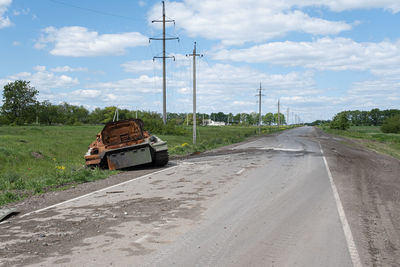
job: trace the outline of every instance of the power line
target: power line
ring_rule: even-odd
[[[103,15],[108,16],[116,17],[130,20],[135,21],[142,21],[142,20],[131,18],[133,17],[124,16],[111,13],[97,10],[89,8],[79,6],[68,3],[62,1],[56,0],[47,0],[49,1],[58,4],[86,11]]]

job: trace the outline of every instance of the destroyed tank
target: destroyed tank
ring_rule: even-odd
[[[139,165],[147,164],[151,163],[157,166],[165,166],[168,162],[168,148],[166,142],[144,130],[144,124],[142,120],[138,119],[129,119],[107,123],[101,132],[96,136],[96,140],[89,145],[89,149],[85,155],[86,166],[91,167],[96,167],[107,168],[111,170],[121,169]]]

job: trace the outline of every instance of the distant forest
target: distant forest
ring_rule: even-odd
[[[377,108],[368,111],[352,110],[340,112],[339,114],[345,114],[349,121],[350,125],[357,126],[381,126],[386,119],[394,117],[397,115],[400,115],[400,109],[394,109],[380,110]],[[330,120],[317,120],[309,125],[320,125],[326,123],[330,123]]]

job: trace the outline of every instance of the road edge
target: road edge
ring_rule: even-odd
[[[322,146],[320,142],[318,141],[322,157],[324,162],[331,186],[336,204],[339,216],[341,222],[350,256],[354,267],[361,267],[363,266],[356,246],[354,240],[347,218],[345,214],[343,206],[339,196],[338,191],[333,179],[328,163],[324,154]]]

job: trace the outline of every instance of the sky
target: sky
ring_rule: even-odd
[[[179,37],[179,41],[169,39],[166,46],[167,54],[175,59],[167,59],[167,111],[181,113],[192,112],[192,58],[185,55],[193,52],[193,44],[197,41],[197,52],[204,56],[197,58],[197,111],[203,113],[222,112],[227,113],[258,112],[257,89],[262,88],[262,113],[277,112],[278,98],[284,113],[289,109],[289,123],[293,122],[294,115],[299,116],[304,123],[320,119],[330,119],[341,110],[400,109],[400,0],[223,0],[165,1],[166,17],[176,22],[167,24],[167,37]],[[116,106],[123,108],[162,112],[162,60],[153,57],[162,56],[162,42],[148,39],[162,37],[162,24],[151,21],[162,19],[162,1],[90,0],[0,0],[0,92],[5,84],[18,80],[28,80],[39,92],[38,101],[48,100],[55,104],[65,102],[76,105],[82,105],[91,110],[97,107]]]

